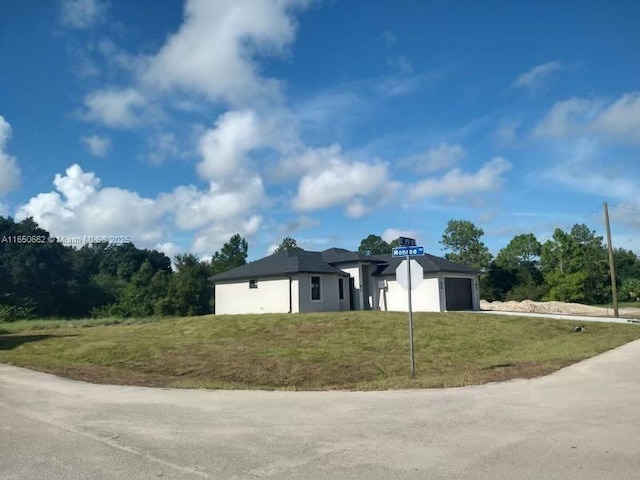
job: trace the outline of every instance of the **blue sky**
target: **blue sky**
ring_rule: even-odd
[[[251,259],[262,257],[285,236],[293,236],[305,248],[319,250],[334,246],[355,249],[370,232],[391,240],[401,234],[414,236],[429,252],[441,254],[440,239],[449,219],[469,219],[485,231],[484,241],[495,254],[516,234],[532,232],[545,241],[557,226],[566,230],[579,221],[604,234],[601,204],[609,201],[615,245],[640,252],[640,35],[638,2],[514,2],[245,0],[135,2],[95,0],[22,1],[3,4],[0,32],[0,213],[21,219],[32,215],[44,228],[59,236],[127,235],[137,246],[159,249],[170,255],[189,251],[207,257],[237,232],[249,239]]]

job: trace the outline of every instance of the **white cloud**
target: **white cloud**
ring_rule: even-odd
[[[602,111],[592,126],[595,131],[601,132],[610,137],[623,139],[631,143],[640,143],[640,91],[623,94],[619,99]]]
[[[453,199],[470,195],[475,193],[495,191],[502,187],[503,175],[513,167],[510,162],[500,157],[496,157],[483,165],[476,173],[467,173],[462,171],[458,168],[452,169],[440,178],[429,178],[415,184],[411,187],[410,195],[413,199],[417,199],[425,197],[448,197]]]
[[[269,173],[269,177],[278,180],[286,180],[292,178],[303,176],[311,171],[319,169],[326,165],[336,162],[342,162],[340,145],[335,144],[328,147],[318,148],[308,148],[294,154],[283,157],[280,161],[278,167]]]
[[[350,202],[346,207],[345,213],[348,217],[353,218],[359,218],[371,212],[373,209],[371,205],[366,205],[361,199],[357,199]]]
[[[109,151],[111,147],[111,141],[108,137],[104,136],[92,135],[83,137],[81,140],[82,142],[86,146],[89,152],[94,156],[102,158],[106,156]]]
[[[171,36],[157,54],[147,60],[147,67],[141,78],[144,83],[160,90],[171,90],[176,89],[204,95],[214,102],[224,101],[234,105],[262,97],[271,97],[277,94],[278,82],[261,78],[254,58],[260,55],[281,56],[294,38],[297,26],[290,12],[295,7],[303,7],[310,2],[301,0],[285,0],[271,1],[257,0],[231,1],[188,0],[185,6],[184,21],[179,30]]]
[[[96,192],[100,184],[100,180],[96,177],[94,173],[90,172],[85,173],[78,164],[74,164],[66,170],[66,176],[56,174],[53,182],[57,190],[66,197],[66,203],[69,207],[73,208],[85,202],[87,198]]]
[[[370,195],[388,181],[387,165],[382,163],[370,164],[359,162],[350,162],[337,158],[333,158],[318,171],[313,171],[303,176],[299,184],[297,194],[293,202],[294,208],[301,210],[310,210],[326,208],[349,202],[355,202],[355,206],[348,213],[354,216],[364,213],[367,209],[357,204],[362,202],[362,198]]]
[[[210,181],[231,176],[244,169],[248,152],[266,143],[266,139],[256,115],[253,111],[231,111],[220,116],[214,128],[207,131],[201,138],[199,144],[199,152],[202,157],[202,161],[197,168],[201,177]]]
[[[400,162],[411,167],[422,173],[429,173],[450,168],[457,164],[467,154],[461,145],[441,143],[438,147],[433,148],[419,154],[411,156]]]
[[[533,131],[534,136],[541,137],[561,138],[587,135],[600,137],[609,141],[636,144],[640,143],[640,99],[640,90],[623,95],[612,103],[608,104],[600,99],[591,100],[575,98],[555,103],[549,113],[536,126]]]
[[[99,0],[63,0],[61,5],[60,20],[63,25],[70,28],[79,29],[86,29],[90,28],[104,19],[108,6],[106,2]]]
[[[8,155],[5,151],[9,138],[11,137],[12,131],[10,124],[0,114],[0,196],[4,195],[16,189],[20,186],[21,178],[21,172],[15,157]]]
[[[551,76],[562,68],[562,63],[558,61],[553,61],[547,63],[538,65],[527,72],[520,74],[513,83],[514,87],[524,89],[532,92],[538,90],[549,82],[551,78]]]
[[[245,219],[230,219],[226,221],[213,223],[210,227],[198,232],[195,237],[192,250],[198,253],[204,258],[211,256],[217,250],[235,234],[237,233],[246,238],[254,236],[258,231],[262,222],[262,217],[259,215],[253,215]]]
[[[128,235],[138,243],[144,245],[158,241],[161,235],[160,221],[163,213],[154,200],[141,197],[136,193],[116,188],[99,188],[100,180],[91,172],[84,172],[79,165],[75,164],[66,170],[65,175],[56,175],[53,183],[57,191],[38,194],[18,209],[16,216],[18,220],[31,216],[44,228],[56,236]]]
[[[259,177],[221,186],[212,184],[208,190],[201,191],[193,186],[181,186],[168,193],[161,193],[155,198],[146,198],[133,191],[116,188],[101,188],[99,178],[92,172],[84,172],[79,165],[75,164],[67,168],[64,175],[56,174],[54,181],[55,191],[39,194],[18,208],[16,215],[17,220],[32,217],[44,228],[56,236],[83,237],[118,235],[129,236],[136,245],[149,248],[171,244],[171,236],[181,231],[194,232],[195,240],[190,249],[195,253],[209,252],[218,248],[236,232],[255,232],[260,224],[261,217],[256,213],[263,201],[264,191]],[[216,242],[209,244],[204,243],[207,239]]]
[[[81,114],[85,119],[98,122],[110,127],[119,128],[128,128],[152,122],[148,110],[149,102],[138,90],[131,88],[125,89],[105,89],[96,91],[86,96],[84,100],[84,105],[87,109]]]
[[[202,191],[191,185],[178,187],[168,194],[163,194],[158,198],[166,210],[172,212],[175,225],[180,229],[190,230],[204,227],[212,223],[242,216],[256,210],[265,200],[265,190],[259,176],[240,178],[236,184],[222,186],[212,183],[208,190]]]

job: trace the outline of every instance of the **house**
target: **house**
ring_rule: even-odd
[[[215,291],[215,314],[272,313],[363,310],[408,311],[407,293],[396,279],[396,269],[402,260],[388,255],[369,255],[338,248],[332,248],[321,252],[298,250],[285,250],[212,277]],[[423,269],[423,281],[412,293],[412,310],[417,311],[479,310],[479,271],[429,254],[414,258]]]

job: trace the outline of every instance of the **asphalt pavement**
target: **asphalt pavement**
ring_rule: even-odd
[[[616,479],[640,479],[640,340],[542,378],[452,389],[372,392],[288,392],[179,390],[97,385],[68,380],[29,370],[0,364],[0,479],[13,479],[261,479],[511,479]]]

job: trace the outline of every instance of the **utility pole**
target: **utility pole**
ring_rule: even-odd
[[[606,230],[608,249],[608,253],[610,270],[612,289],[613,300],[614,316],[618,319],[619,314],[617,294],[616,277],[615,270],[614,257],[611,238],[609,216],[608,209],[608,205],[606,201],[604,204],[604,213]]]

